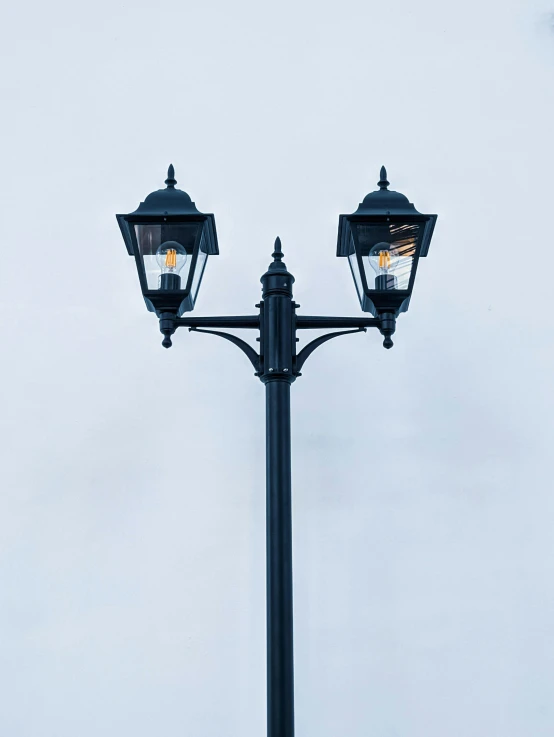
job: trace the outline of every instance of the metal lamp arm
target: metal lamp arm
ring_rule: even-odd
[[[167,348],[171,346],[171,336],[178,327],[187,327],[193,331],[210,333],[229,340],[239,347],[247,356],[256,370],[256,375],[260,375],[261,367],[261,358],[250,345],[238,337],[211,329],[215,328],[256,329],[263,333],[263,321],[261,315],[241,316],[188,317],[184,318],[177,318],[169,313],[162,313],[160,317],[160,330],[164,335],[163,345]],[[294,315],[294,325],[296,330],[311,329],[342,328],[347,329],[315,339],[305,346],[295,360],[296,373],[301,367],[310,354],[320,345],[334,337],[352,332],[364,331],[369,327],[374,327],[379,329],[385,337],[384,347],[392,347],[392,341],[390,337],[394,332],[395,322],[393,315],[383,315],[379,318],[353,317],[303,316]]]
[[[200,333],[212,334],[225,339],[231,342],[242,350],[251,362],[255,370],[255,375],[259,377],[260,371],[260,357],[253,347],[248,344],[247,342],[232,334],[215,330],[211,330],[194,327],[189,327],[189,331]]]
[[[197,317],[193,316],[184,318],[174,318],[175,327],[204,328],[221,328],[225,329],[229,328],[242,329],[260,329],[260,315],[254,315],[250,316],[231,316]]]
[[[359,331],[372,327],[379,329],[384,338],[383,346],[388,349],[393,346],[393,342],[391,338],[395,331],[396,325],[396,316],[392,313],[382,313],[378,318],[340,317],[314,316],[296,316],[296,329],[350,328]],[[345,334],[345,330],[332,336]],[[313,347],[313,351],[322,341]],[[308,344],[307,348],[312,344]]]
[[[196,330],[208,328],[222,328],[226,329],[230,328],[243,329],[260,329],[260,315],[246,316],[231,316],[197,317],[177,318],[174,314],[165,312],[159,315],[160,330],[165,337],[161,344],[167,348],[171,347],[172,343],[171,337],[178,327],[187,327],[191,330]],[[238,345],[242,343],[255,353],[248,344],[238,338],[234,341]],[[228,334],[214,333],[221,335],[227,339],[231,339]],[[250,360],[252,361],[252,356],[245,350]],[[259,359],[255,370],[258,371]]]
[[[360,333],[361,332],[366,332],[366,327],[361,327],[353,330],[348,330],[330,333],[319,337],[313,340],[304,347],[296,357],[295,362],[295,375],[300,376],[300,371],[306,360],[318,347],[329,340],[343,335]]]
[[[354,328],[361,329],[370,327],[381,328],[381,319],[377,318],[355,317],[338,317],[316,316],[296,316],[296,325],[297,329],[333,329],[331,328],[341,329]]]

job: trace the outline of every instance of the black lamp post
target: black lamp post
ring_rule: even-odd
[[[290,389],[310,354],[325,341],[345,334],[365,332],[368,327],[378,328],[384,337],[384,347],[390,348],[398,314],[408,309],[419,258],[427,254],[437,216],[419,214],[403,194],[389,191],[384,166],[381,170],[380,190],[367,195],[355,214],[339,216],[338,256],[348,256],[363,311],[372,313],[372,317],[318,317],[297,315],[292,290],[294,279],[283,262],[280,239],[276,239],[272,262],[262,278],[262,300],[257,306],[259,313],[251,316],[181,317],[193,309],[208,256],[218,254],[214,217],[200,213],[186,193],[175,188],[174,169],[170,165],[165,189],[150,194],[134,213],[117,217],[129,254],[135,256],[141,287],[148,309],[157,313],[164,338],[163,345],[168,348],[172,345],[171,336],[179,326],[219,336],[237,345],[246,355],[266,388],[267,590],[267,687],[268,737],[294,737],[292,540],[291,519],[291,468]],[[337,329],[311,341],[297,353],[297,331],[308,329]],[[221,330],[230,328],[258,330],[259,352],[239,337]]]

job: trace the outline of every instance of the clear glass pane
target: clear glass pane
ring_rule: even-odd
[[[167,224],[135,224],[135,231],[140,253],[144,264],[148,289],[155,290],[160,289],[160,277],[162,273],[174,273],[179,275],[181,279],[181,290],[186,287],[197,232],[202,223],[169,223]]]
[[[408,290],[416,251],[420,233],[421,223],[409,224],[388,223],[366,224],[356,223],[358,243],[366,273],[369,290],[377,288],[376,279],[382,285],[386,283],[386,289]]]
[[[206,231],[204,230],[202,234],[197,260],[196,266],[191,288],[191,296],[194,302],[195,301],[202,277],[208,256],[207,249],[206,239],[205,235]]]
[[[348,256],[351,269],[360,302],[363,306],[364,295],[363,284],[356,252],[355,251],[354,239],[351,230],[350,232],[349,246],[348,250],[349,254]]]

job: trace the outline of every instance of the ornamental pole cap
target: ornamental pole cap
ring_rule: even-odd
[[[283,260],[283,254],[281,241],[280,237],[276,237],[274,244],[274,251],[272,254],[273,261],[270,265],[268,270],[271,272],[279,271],[280,272],[286,272],[287,268]]]
[[[380,179],[378,183],[379,190],[369,193],[360,205],[354,215],[419,215],[413,204],[409,202],[408,198],[402,194],[388,189],[389,185],[386,168],[382,166],[380,172]]]
[[[262,275],[261,280],[263,286],[262,290],[264,295],[269,291],[292,295],[292,285],[295,281],[294,277],[288,270],[283,260],[283,252],[280,238],[276,237],[274,244],[274,250],[272,254],[272,260],[266,273]]]
[[[139,206],[131,215],[151,217],[157,217],[165,215],[174,216],[196,214],[201,214],[198,210],[188,194],[182,190],[176,188],[175,170],[172,164],[170,164],[165,182],[166,188],[155,191],[149,194]]]

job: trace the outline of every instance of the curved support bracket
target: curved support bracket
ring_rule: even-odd
[[[296,357],[295,364],[295,375],[300,376],[300,371],[306,360],[319,346],[331,339],[344,335],[362,332],[366,332],[366,327],[361,327],[355,330],[347,330],[330,333],[317,338],[313,340],[304,347]]]
[[[202,329],[195,327],[189,327],[189,331],[211,334],[228,340],[240,348],[250,361],[255,369],[256,375],[260,375],[260,357],[252,346],[250,346],[247,342],[236,336],[228,333],[214,330]]]

